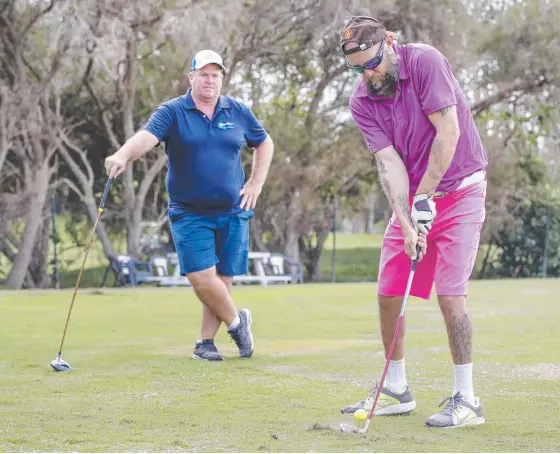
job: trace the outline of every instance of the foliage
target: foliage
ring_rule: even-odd
[[[559,47],[554,25],[559,22],[560,4],[551,0],[509,2],[444,0],[383,1],[359,0],[340,2],[333,0],[276,1],[224,0],[77,1],[67,0],[36,2],[9,0],[0,7],[0,251],[1,276],[12,288],[48,286],[45,275],[48,240],[49,195],[55,192],[62,211],[73,215],[72,234],[76,239],[86,237],[97,214],[97,204],[106,180],[102,161],[145,123],[159,103],[184,93],[188,86],[189,60],[198,49],[212,48],[223,54],[228,71],[223,92],[247,102],[264,124],[276,144],[276,155],[252,224],[252,247],[282,252],[304,264],[310,280],[322,280],[323,247],[332,227],[333,199],[339,201],[339,212],[346,222],[362,217],[371,225],[388,215],[369,154],[349,116],[347,103],[357,77],[347,71],[338,44],[338,32],[350,15],[375,13],[397,35],[400,43],[420,41],[436,46],[447,56],[469,100],[490,158],[487,224],[484,233],[485,243],[515,227],[511,217],[518,205],[547,203],[560,182]],[[142,224],[148,220],[166,230],[165,156],[160,147],[132,165],[114,185],[97,232],[105,257],[120,252],[142,255]],[[251,155],[245,152],[246,174],[250,173]],[[126,245],[113,240],[125,231]]]

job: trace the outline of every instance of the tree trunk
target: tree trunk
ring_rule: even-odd
[[[322,278],[321,260],[324,246],[324,244],[328,236],[329,230],[327,227],[325,230],[320,232],[316,232],[317,238],[317,246],[310,251],[310,259],[307,268],[309,276],[309,280],[313,282],[320,282]]]
[[[127,209],[127,253],[131,256],[137,258],[141,258],[141,252],[140,241],[142,233],[142,228],[141,223],[142,219],[140,210],[133,210],[129,213]]]
[[[136,30],[132,30],[129,35],[127,42],[126,59],[126,71],[122,83],[123,106],[122,117],[124,138],[123,143],[135,134],[134,121],[133,113],[135,101],[137,58]],[[127,227],[127,253],[134,257],[139,258],[140,254],[141,216],[141,211],[138,218],[137,201],[134,186],[133,170],[136,163],[129,163],[123,175],[124,197],[124,208]]]
[[[299,237],[298,228],[300,209],[301,202],[299,197],[299,193],[296,189],[290,199],[288,209],[289,217],[286,223],[286,234],[285,255],[291,259],[298,262],[300,261]]]
[[[251,250],[255,250],[260,252],[264,252],[267,248],[265,246],[262,241],[262,229],[259,220],[255,217],[250,224],[250,242]]]
[[[48,162],[44,162],[34,175],[33,182],[34,183],[33,190],[34,194],[31,200],[23,234],[21,238],[20,247],[9,274],[6,281],[9,288],[16,289],[21,289],[28,270],[34,249],[36,236],[41,224],[41,219],[48,190],[49,178],[49,167]]]
[[[128,254],[138,258],[142,255],[140,242],[142,233],[142,228],[141,223],[148,192],[154,181],[165,165],[167,161],[167,156],[161,153],[157,160],[150,165],[148,170],[143,176],[136,194],[133,199],[133,209],[131,213],[130,223],[127,215],[127,244]]]
[[[96,229],[96,233],[102,245],[104,253],[106,257],[111,257],[116,255],[116,254],[108,235],[102,223],[99,222]],[[92,188],[87,188],[86,195],[86,201],[85,201],[88,214],[91,220],[93,226],[97,218],[98,212],[98,206],[96,202],[95,198],[93,194]]]
[[[373,233],[375,221],[375,201],[376,199],[374,190],[368,194],[368,202],[366,216],[366,221],[365,232],[369,234]]]
[[[483,279],[485,276],[488,263],[488,261],[491,251],[493,248],[493,237],[491,237],[487,247],[487,249],[483,262],[480,272],[478,274],[478,279]]]
[[[49,244],[50,214],[50,210],[45,210],[42,224],[37,233],[36,238],[34,252],[32,256],[29,268],[29,272],[33,277],[34,283],[36,288],[47,288],[51,286],[50,279],[48,273],[49,257]]]

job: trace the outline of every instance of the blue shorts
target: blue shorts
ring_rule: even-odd
[[[169,217],[173,238],[178,256],[181,274],[185,275],[193,272],[204,270],[216,265],[217,273],[224,276],[233,276],[246,274],[248,270],[249,228],[249,221],[253,216],[253,211],[243,211],[237,214],[212,216],[196,214],[176,207],[169,207]]]

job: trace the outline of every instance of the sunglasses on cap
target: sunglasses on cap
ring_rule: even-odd
[[[362,65],[358,66],[352,66],[347,60],[347,67],[351,70],[358,73],[362,73],[366,70],[372,70],[376,68],[382,62],[384,54],[385,43],[385,39],[383,39],[380,46],[379,50],[376,56],[368,61]]]

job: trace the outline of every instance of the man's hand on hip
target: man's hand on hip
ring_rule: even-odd
[[[257,200],[262,190],[263,184],[261,183],[253,182],[250,178],[244,186],[240,192],[243,197],[239,207],[248,211],[255,208]]]
[[[417,232],[427,235],[432,227],[436,214],[436,207],[432,196],[428,196],[427,194],[416,194],[413,199],[411,214],[411,218],[414,226]]]

